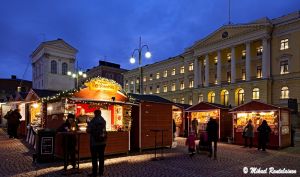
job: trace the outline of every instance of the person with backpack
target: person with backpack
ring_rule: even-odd
[[[93,176],[93,177],[97,176],[98,162],[99,159],[99,176],[103,176],[104,170],[104,153],[106,145],[107,136],[106,127],[106,122],[102,116],[101,115],[101,111],[99,110],[95,110],[94,113],[95,117],[88,123],[87,131],[90,135],[90,148],[92,159],[92,174],[89,174],[89,176]]]

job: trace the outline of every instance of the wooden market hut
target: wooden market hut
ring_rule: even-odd
[[[256,147],[258,143],[258,136],[257,127],[261,124],[263,120],[266,120],[272,131],[269,138],[268,148],[276,149],[290,146],[291,142],[291,128],[290,110],[287,108],[282,108],[277,106],[264,103],[257,101],[253,101],[246,103],[235,108],[230,110],[233,116],[233,138],[235,144],[243,145],[244,141],[243,140],[242,133],[244,128],[247,124],[248,120],[252,120],[254,128],[254,135],[253,143]]]
[[[219,139],[222,141],[227,141],[228,138],[232,137],[232,117],[230,113],[229,115],[229,108],[226,106],[214,103],[205,102],[201,102],[191,107],[190,107],[185,111],[189,113],[188,116],[189,124],[191,127],[192,123],[191,124],[192,120],[196,119],[198,122],[198,132],[205,131],[206,131],[207,122],[208,122],[210,118],[215,118],[219,126]]]

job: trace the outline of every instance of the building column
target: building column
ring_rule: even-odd
[[[207,87],[209,86],[209,58],[208,53],[205,57],[205,82],[204,86]]]
[[[194,60],[194,88],[198,88],[199,82],[199,61],[197,56]]]
[[[221,85],[222,77],[222,71],[221,66],[222,68],[221,53],[221,52],[220,49],[217,53],[217,84],[220,85]]]
[[[202,77],[203,79],[202,72],[202,62],[200,59],[199,64],[199,73],[198,71],[199,75],[198,83],[200,84],[198,84],[201,88],[203,85]]]
[[[252,43],[248,42],[246,44],[246,81],[250,81],[251,79],[251,44]]]
[[[235,83],[236,81],[236,62],[235,53],[235,49],[234,45],[231,49],[231,83]]]
[[[265,79],[270,77],[270,51],[269,42],[267,38],[263,38],[263,45],[262,62],[262,78]]]

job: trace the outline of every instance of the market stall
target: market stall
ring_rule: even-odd
[[[261,124],[263,120],[266,120],[271,129],[270,137],[269,138],[269,142],[267,146],[274,149],[290,146],[291,142],[290,117],[290,110],[286,108],[281,108],[276,106],[263,103],[256,101],[252,101],[242,105],[235,108],[229,111],[233,114],[233,125],[234,143],[241,145],[244,143],[242,135],[243,130],[249,120],[253,120],[252,121],[254,128],[254,135],[253,144],[256,146],[258,143],[258,136],[257,127]]]
[[[47,103],[47,116],[45,120],[45,128],[53,128],[57,129],[65,120],[68,113],[71,113],[75,115],[78,126],[80,137],[78,140],[80,145],[80,150],[79,154],[80,158],[85,158],[90,157],[90,153],[89,134],[85,133],[87,126],[87,122],[95,117],[93,113],[96,109],[100,109],[102,113],[102,117],[106,120],[106,129],[108,133],[107,145],[105,150],[105,154],[128,153],[130,146],[129,142],[131,119],[131,108],[133,104],[129,103],[126,95],[121,92],[121,86],[112,80],[98,77],[90,80],[85,83],[85,87],[77,91],[77,90],[62,92],[52,98],[43,100],[44,103]],[[62,142],[63,134],[58,132],[55,138],[55,155],[59,157],[63,157]]]
[[[189,113],[188,119],[189,117],[189,125],[192,126],[192,120],[193,122],[195,118],[196,119],[198,123],[197,132],[207,131],[206,130],[207,124],[210,118],[216,119],[217,122],[219,126],[219,139],[222,141],[227,141],[229,137],[232,137],[232,118],[230,114],[228,113],[229,109],[229,108],[223,105],[212,103],[205,102],[201,102],[196,105],[192,106],[185,110]]]

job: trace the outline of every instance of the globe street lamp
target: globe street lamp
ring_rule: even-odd
[[[70,71],[67,72],[67,75],[72,77],[72,78],[76,79],[76,89],[80,88],[79,87],[79,80],[78,82],[80,76],[81,77],[86,78],[87,76],[87,74],[82,71],[78,70],[80,71],[75,71],[77,72],[73,73]]]
[[[135,52],[138,52],[138,57],[139,71],[140,75],[139,82],[139,93],[142,94],[143,94],[143,83],[142,85],[143,80],[142,77],[143,79],[142,66],[141,68],[142,60],[141,62],[142,58],[142,49],[145,48],[146,48],[147,52],[145,53],[145,57],[147,58],[151,58],[151,52],[150,54],[148,45],[142,45],[141,38],[140,36],[139,41],[139,47],[133,50],[130,60],[130,63],[133,64],[137,61],[135,60],[134,56]]]

